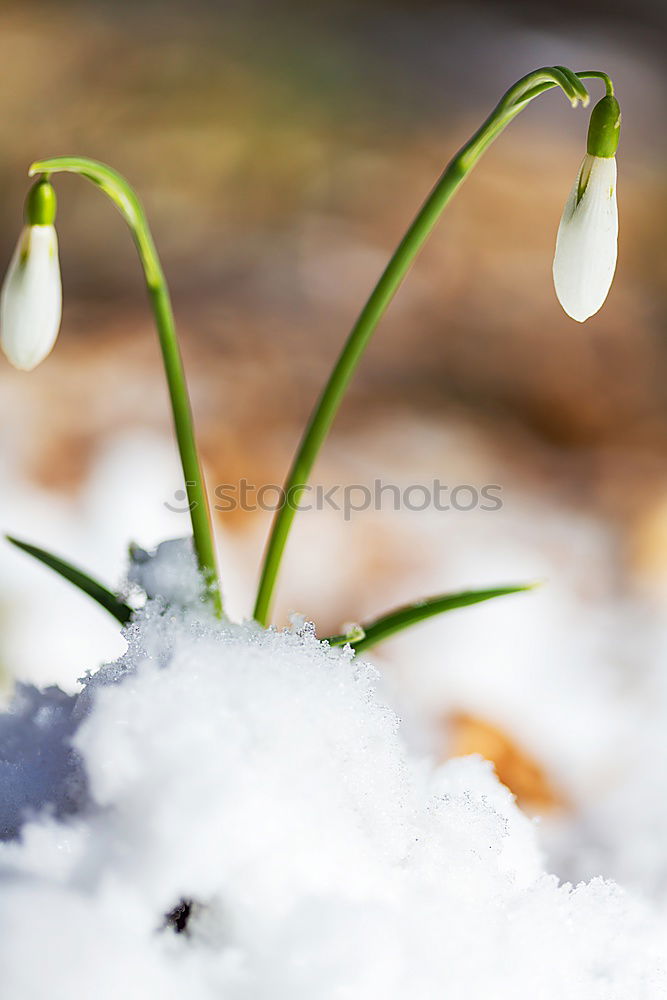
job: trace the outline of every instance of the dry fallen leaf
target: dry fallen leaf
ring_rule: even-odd
[[[457,712],[447,718],[448,743],[446,757],[478,754],[493,762],[500,781],[512,791],[521,807],[531,812],[546,812],[566,805],[563,797],[554,787],[543,767],[534,759],[506,733],[494,724],[463,712]]]

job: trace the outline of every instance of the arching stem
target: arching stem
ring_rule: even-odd
[[[588,94],[581,80],[587,77],[603,79],[608,90],[612,83],[605,74],[595,71],[576,74],[564,67],[547,67],[528,74],[511,87],[479,129],[451,160],[402,239],[366,303],[347,340],[311,416],[285,482],[283,496],[287,499],[276,512],[263,561],[254,614],[257,621],[267,624],[281,561],[300,498],[350,382],[380,320],[445,208],[485,151],[511,121],[536,97],[554,87],[560,87],[573,106],[588,103]]]
[[[106,165],[84,157],[58,157],[32,163],[29,175],[69,172],[81,175],[101,189],[115,205],[129,226],[142,264],[161,349],[167,381],[175,430],[187,494],[193,532],[194,546],[200,569],[204,577],[210,599],[217,613],[223,613],[209,508],[203,475],[195,441],[192,414],[168,287],[143,207],[136,194],[124,177]]]

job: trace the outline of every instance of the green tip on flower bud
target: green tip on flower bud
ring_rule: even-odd
[[[28,225],[53,225],[56,217],[57,201],[54,188],[47,179],[41,178],[32,187],[27,197],[25,209],[26,221]]]
[[[598,102],[591,114],[588,134],[587,151],[590,155],[603,158],[613,157],[616,153],[619,140],[621,120],[621,114],[618,102],[614,96],[608,94]]]

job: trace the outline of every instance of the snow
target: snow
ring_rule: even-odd
[[[76,699],[53,686],[42,691],[30,685],[18,685],[8,712],[0,715],[0,743],[2,750],[0,761],[0,787],[2,791],[0,818],[0,839],[14,838],[20,829],[23,817],[51,802],[56,815],[64,815],[76,808],[84,780],[73,750],[69,745],[69,738],[77,727],[73,715]]]
[[[155,593],[126,631],[127,653],[84,679],[79,697],[24,687],[0,723],[0,774],[13,776],[0,802],[0,962],[4,993],[18,1000],[105,998],[118,997],[259,1000],[402,1000],[410,998],[521,1000],[656,1000],[666,995],[665,914],[602,878],[574,888],[546,873],[534,823],[523,815],[485,761],[467,757],[438,766],[410,749],[375,668],[346,649],[331,649],[301,623],[284,632],[215,620],[191,591],[174,589],[178,566],[188,566],[191,554],[183,544],[163,546],[131,571]],[[185,933],[176,934],[165,916],[185,900],[193,902]]]
[[[591,795],[577,803],[577,809],[567,822],[555,820],[547,829],[549,851],[558,867],[576,877],[589,877],[592,872],[603,871],[667,908],[667,856],[664,845],[667,834],[667,801],[662,793],[667,765],[667,743],[664,736],[667,713],[667,677],[665,673],[667,638],[664,625],[653,624],[637,609],[626,608],[626,621],[634,631],[632,681],[618,691],[617,697],[623,708],[618,711],[613,750],[608,756],[607,766]]]
[[[137,546],[132,546],[130,552],[131,562],[127,580],[131,585],[135,585],[149,598],[158,598],[168,604],[186,606],[202,600],[204,593],[191,538],[183,538],[161,542],[152,553]]]

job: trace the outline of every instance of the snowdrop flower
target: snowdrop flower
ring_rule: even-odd
[[[558,232],[553,268],[554,283],[557,296],[565,312],[578,322],[583,322],[599,310],[607,297],[616,267],[617,253],[618,219],[616,195],[616,179],[617,175],[615,155],[618,143],[621,117],[618,102],[612,95],[607,95],[596,106],[591,115],[586,154],[564,209]]]
[[[31,370],[47,357],[55,344],[61,320],[62,290],[58,254],[58,244],[54,223],[56,211],[56,199],[54,189],[48,181],[41,179],[34,185],[28,197],[26,207],[26,224],[21,234],[4,282],[0,299],[0,324],[2,348],[10,362],[19,369]]]

